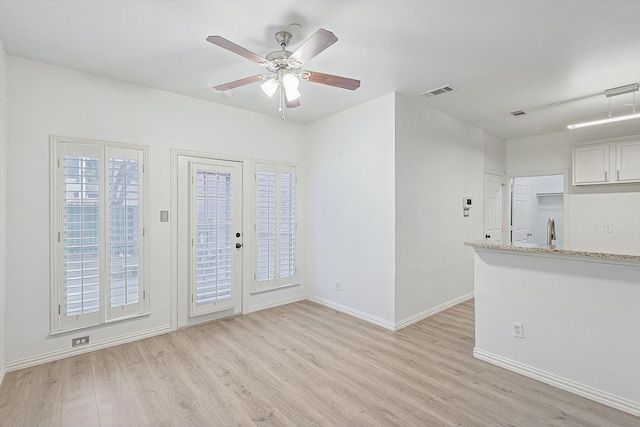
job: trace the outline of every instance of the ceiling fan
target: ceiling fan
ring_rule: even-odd
[[[326,49],[339,39],[331,32],[321,28],[293,52],[285,50],[293,37],[290,32],[280,31],[275,34],[275,38],[282,49],[268,53],[264,58],[220,36],[209,36],[206,40],[214,44],[262,65],[268,72],[215,86],[214,90],[225,91],[256,82],[263,81],[261,87],[264,93],[271,97],[279,90],[280,100],[279,111],[283,111],[284,120],[284,107],[293,108],[300,106],[300,93],[298,89],[300,80],[332,86],[355,91],[360,85],[360,81],[353,79],[301,69],[307,62]]]

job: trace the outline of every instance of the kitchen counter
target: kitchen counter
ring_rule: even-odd
[[[592,258],[604,260],[629,261],[636,262],[640,262],[640,255],[600,252],[587,251],[563,249],[563,248],[550,249],[545,246],[526,244],[499,244],[481,241],[475,242],[466,242],[465,245],[480,249],[519,252],[533,254],[543,254],[559,256],[568,256]]]
[[[473,354],[477,358],[635,415],[640,417],[640,337],[640,255],[560,249],[550,249],[533,245],[506,245],[484,242],[467,242],[474,252],[475,344]]]

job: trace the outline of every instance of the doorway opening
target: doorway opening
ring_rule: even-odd
[[[511,244],[523,244],[535,246],[542,246],[547,244],[547,223],[550,217],[555,221],[556,239],[553,243],[558,247],[562,247],[564,239],[564,208],[565,178],[563,174],[553,175],[514,177],[510,178],[511,213],[510,217],[511,223]]]

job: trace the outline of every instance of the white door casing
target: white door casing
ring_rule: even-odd
[[[177,195],[178,201],[177,224],[178,328],[242,312],[242,247],[243,243],[242,220],[242,162],[179,155],[177,171],[178,183]]]

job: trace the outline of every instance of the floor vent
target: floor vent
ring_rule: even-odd
[[[518,111],[514,111],[510,112],[511,115],[516,116],[521,116],[526,114],[525,112],[521,110],[516,110]]]
[[[430,98],[450,92],[454,90],[454,88],[448,85],[447,85],[427,91],[421,93],[421,95],[426,96],[424,97]]]

